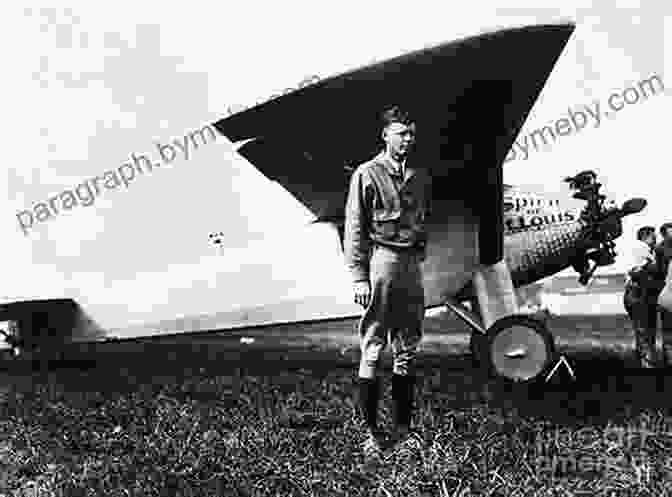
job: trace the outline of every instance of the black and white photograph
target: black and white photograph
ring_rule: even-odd
[[[671,105],[666,69],[672,67],[672,8],[663,2],[381,2],[254,1],[242,3],[125,3],[46,6],[25,2],[8,7],[2,17],[4,137],[0,303],[0,497],[38,496],[429,497],[672,496],[672,174],[667,151]]]

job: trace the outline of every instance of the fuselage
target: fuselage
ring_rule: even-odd
[[[514,287],[519,288],[556,274],[570,267],[590,249],[596,247],[593,234],[598,223],[592,223],[581,215],[586,202],[573,199],[568,191],[566,198],[549,196],[537,193],[524,191],[508,186],[504,194],[504,257],[511,274]],[[470,281],[457,294],[458,300],[470,299],[474,296]]]
[[[514,187],[507,187],[504,194],[504,249],[505,259],[512,275],[514,286],[524,286],[563,270],[570,266],[573,258],[580,248],[588,224],[581,218],[581,210],[585,203],[571,198],[568,193],[566,200],[537,193],[522,191]]]

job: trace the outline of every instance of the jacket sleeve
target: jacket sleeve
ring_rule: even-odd
[[[344,237],[344,250],[347,267],[351,273],[353,282],[369,281],[369,254],[371,241],[369,237],[370,187],[366,185],[361,169],[356,169],[352,176],[346,206],[346,217]]]
[[[653,289],[657,288],[658,284],[658,267],[655,261],[649,260],[640,265],[633,266],[628,273],[632,280],[640,284],[642,284]]]
[[[656,269],[658,278],[662,280],[665,278],[665,260],[664,252],[661,246],[659,244],[655,250]]]
[[[654,252],[655,256],[655,261],[650,269],[649,273],[653,281],[652,287],[657,291],[661,291],[664,286],[665,274],[663,269],[664,265],[664,255],[662,250],[660,246],[657,246]]]

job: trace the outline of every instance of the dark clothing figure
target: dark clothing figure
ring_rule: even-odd
[[[658,244],[655,250],[657,279],[656,290],[656,300],[665,285],[665,280],[667,276],[670,262],[672,259],[672,239],[667,239]],[[664,361],[666,366],[672,366],[672,312],[662,308],[659,308],[663,346],[663,353]]]
[[[627,313],[633,324],[636,343],[636,351],[638,362],[642,368],[654,368],[656,362],[655,346],[657,327],[657,299],[659,291],[658,274],[658,266],[653,251],[650,246],[640,240],[633,253],[633,260],[630,271],[628,272],[624,296],[624,305]]]
[[[636,342],[636,351],[638,360],[642,368],[651,368],[655,367],[656,360],[655,355],[655,345],[657,328],[658,310],[655,296],[649,295],[639,287],[633,284],[626,286],[624,298],[624,305],[627,313],[633,324]]]

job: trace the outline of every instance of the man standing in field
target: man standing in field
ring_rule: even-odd
[[[658,313],[657,304],[658,290],[656,261],[654,255],[654,249],[656,245],[656,235],[655,228],[651,226],[643,226],[637,232],[637,244],[633,251],[633,257],[627,276],[624,297],[624,306],[633,324],[635,334],[637,358],[641,367],[646,368],[655,368],[655,345]]]
[[[361,355],[358,373],[359,405],[366,427],[366,436],[363,447],[367,459],[379,460],[382,453],[381,447],[382,435],[378,430],[377,413],[380,391],[378,372],[380,354],[391,341],[394,359],[392,381],[393,410],[395,431],[393,439],[409,450],[415,451],[421,448],[421,441],[410,430],[415,384],[413,364],[417,347],[421,340],[424,314],[424,292],[421,265],[426,256],[427,236],[425,222],[429,209],[431,180],[426,170],[418,168],[408,156],[415,139],[415,125],[406,113],[398,107],[393,107],[382,114],[384,150],[354,171],[347,200],[344,247],[347,265],[352,275],[355,302],[366,308],[359,324]]]

